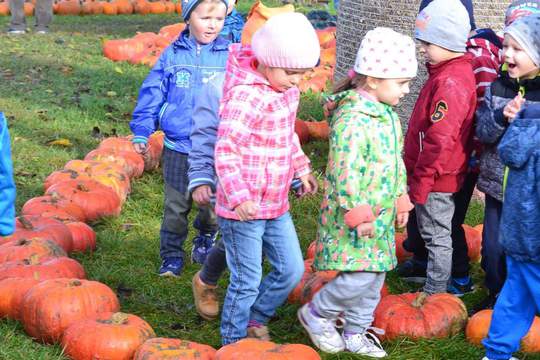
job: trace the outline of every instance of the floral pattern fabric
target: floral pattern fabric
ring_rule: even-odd
[[[336,102],[337,107],[331,120],[330,145],[324,185],[325,192],[320,213],[315,262],[315,267],[319,270],[360,271],[384,272],[392,270],[397,264],[395,253],[394,225],[396,213],[395,202],[400,195],[406,193],[406,172],[401,156],[403,143],[400,123],[397,115],[389,105],[369,100],[353,89],[331,96],[328,99]],[[368,204],[375,210],[379,206],[381,210],[374,222],[375,236],[371,238],[358,236],[356,229],[347,227],[344,221],[346,212],[358,206]]]

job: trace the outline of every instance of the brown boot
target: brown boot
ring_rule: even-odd
[[[200,271],[193,276],[192,282],[192,287],[195,306],[198,313],[203,319],[208,320],[213,320],[217,318],[219,314],[219,304],[217,294],[216,292],[217,286],[208,285],[203,282],[200,278]]]
[[[268,327],[264,325],[260,325],[256,326],[251,326],[247,328],[247,337],[250,338],[254,338],[265,341],[271,341],[271,336],[270,338]]]

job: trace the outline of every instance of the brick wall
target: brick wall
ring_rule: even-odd
[[[412,36],[415,20],[419,6],[421,0],[341,0],[337,31],[337,58],[336,79],[344,76],[348,69],[352,67],[361,39],[368,30],[378,26],[385,26],[390,27],[399,32]],[[477,27],[490,27],[496,30],[502,29],[505,11],[510,1],[506,0],[474,0],[475,18]],[[397,110],[403,123],[407,121],[417,96],[420,87],[426,76],[425,67],[420,63],[419,75],[412,84],[411,94],[407,96]]]

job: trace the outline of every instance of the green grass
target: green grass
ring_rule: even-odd
[[[147,67],[111,62],[101,55],[101,41],[106,38],[130,37],[137,31],[156,31],[162,26],[176,22],[179,18],[174,15],[154,16],[132,16],[56,17],[50,34],[42,36],[27,35],[18,37],[0,36],[0,108],[9,118],[15,174],[18,191],[17,210],[29,198],[43,194],[42,183],[48,174],[62,167],[70,159],[81,158],[98,144],[99,140],[92,136],[92,129],[98,126],[102,133],[128,134],[128,124],[140,85],[148,71]],[[103,221],[95,227],[98,235],[98,249],[95,253],[77,256],[87,271],[89,278],[106,283],[119,294],[123,311],[137,314],[147,320],[160,336],[187,339],[219,347],[219,321],[209,322],[201,320],[194,311],[189,280],[200,267],[188,264],[182,279],[162,279],[155,276],[160,263],[158,235],[162,210],[162,176],[157,171],[133,182],[133,192],[125,204],[120,217]],[[450,339],[415,342],[404,340],[384,344],[392,359],[480,359],[483,351],[468,344],[462,334]],[[34,342],[25,333],[19,323],[2,320],[0,324],[0,359],[64,359],[61,349],[56,346],[44,346]],[[293,202],[292,212],[303,248],[314,239],[320,196]],[[295,318],[296,306],[284,305],[270,325],[275,341],[310,343]],[[320,141],[308,145],[305,150],[319,175],[324,171],[327,146]],[[303,118],[321,119],[322,113],[315,96],[304,96],[299,114]],[[398,280],[394,274],[389,274],[390,288],[395,292],[412,290],[411,286]],[[473,225],[481,221],[482,205],[471,206],[467,221]],[[47,145],[48,140],[66,137],[73,143],[72,147],[62,148]],[[480,290],[463,298],[469,306],[475,303],[484,292]],[[323,359],[355,359],[359,357],[348,354],[323,355]],[[481,281],[480,271],[475,265],[474,272],[477,283]],[[0,19],[0,27],[8,26],[6,17]],[[222,296],[227,282],[222,279],[220,289]],[[250,7],[246,1],[239,6]],[[540,359],[529,355],[528,359]],[[188,241],[186,249],[192,247]]]

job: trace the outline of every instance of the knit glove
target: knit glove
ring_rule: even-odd
[[[347,226],[351,228],[355,228],[359,225],[363,223],[369,222],[373,222],[376,218],[372,208],[370,205],[364,204],[366,205],[360,205],[350,210],[345,214],[344,219]],[[378,213],[377,208],[375,213]]]
[[[409,212],[410,211],[414,208],[414,206],[410,200],[408,194],[402,194],[396,201],[396,205],[397,213]]]

